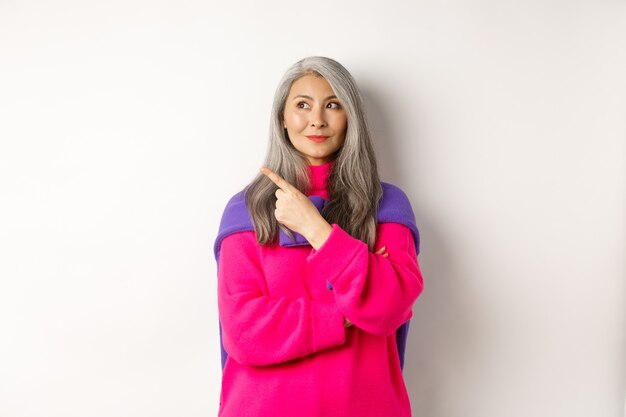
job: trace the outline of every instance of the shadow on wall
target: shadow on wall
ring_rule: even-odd
[[[450,379],[466,368],[475,342],[472,330],[471,307],[465,296],[462,265],[457,265],[452,253],[436,228],[436,223],[430,220],[438,217],[423,211],[428,205],[421,205],[419,183],[410,179],[419,177],[419,167],[410,165],[411,156],[419,151],[420,137],[415,135],[415,119],[404,122],[392,114],[393,102],[416,101],[402,96],[410,92],[399,92],[400,97],[385,97],[384,92],[379,94],[366,83],[360,82],[367,110],[380,172],[388,174],[382,180],[397,184],[408,196],[414,211],[421,238],[419,262],[424,279],[424,289],[413,308],[403,374],[411,402],[414,415],[434,416],[446,414],[445,406],[450,403],[446,387],[450,385]],[[419,118],[420,110],[411,104],[415,117]],[[414,129],[402,129],[410,124]],[[408,145],[408,155],[403,143]]]

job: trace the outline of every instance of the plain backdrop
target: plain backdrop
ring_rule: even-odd
[[[404,189],[412,204],[422,239],[420,260],[426,288],[414,306],[404,373],[415,417],[618,417],[624,415],[626,340],[625,317],[626,1],[554,1],[262,1],[225,2],[156,0],[58,1],[0,0],[0,415],[4,417],[201,417],[217,415],[221,373],[213,244],[226,201],[257,174],[267,148],[270,108],[277,82],[290,65],[309,54],[336,58],[354,75],[364,95],[374,133],[381,178]]]

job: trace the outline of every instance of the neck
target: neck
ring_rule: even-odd
[[[311,183],[311,188],[308,195],[317,195],[321,196],[326,199],[328,199],[327,184],[328,179],[331,170],[334,164],[334,161],[330,161],[320,165],[308,165],[309,176]]]

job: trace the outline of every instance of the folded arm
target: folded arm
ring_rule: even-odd
[[[318,279],[327,281],[332,285],[336,301],[342,314],[357,327],[371,334],[386,336],[393,334],[401,325],[412,317],[412,306],[423,290],[423,282],[411,229],[402,224],[389,222],[378,224],[375,249],[385,246],[388,257],[369,251],[365,243],[351,236],[336,224],[332,224],[333,229],[329,237],[318,250],[312,249],[307,258],[309,266]]]

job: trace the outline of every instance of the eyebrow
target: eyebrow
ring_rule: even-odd
[[[305,98],[311,100],[313,100],[313,98],[307,95],[303,95],[301,94],[296,96],[292,99],[294,100],[298,98]],[[338,98],[334,95],[332,95],[327,97],[323,100],[335,99]]]

